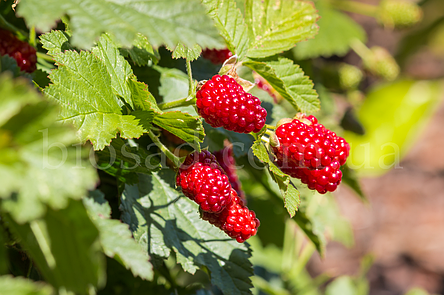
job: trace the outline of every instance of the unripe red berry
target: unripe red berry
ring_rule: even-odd
[[[15,59],[18,65],[22,71],[30,72],[30,73],[36,70],[37,57],[35,48],[25,42],[20,40],[9,31],[0,29],[0,55],[8,55]]]
[[[218,163],[214,155],[207,151],[204,151],[200,153],[195,152],[187,156],[180,168],[176,180],[176,184],[182,188],[183,194],[200,205],[201,210],[215,213],[220,212],[230,204],[231,200],[230,191],[232,189],[227,176]]]
[[[213,127],[224,127],[225,129],[241,133],[259,132],[265,124],[267,113],[265,109],[261,107],[261,100],[244,91],[242,87],[232,78],[226,75],[214,75],[212,79],[207,81],[196,94],[196,104],[199,114],[204,118],[207,123]]]
[[[214,153],[218,162],[221,166],[227,175],[229,179],[230,183],[232,187],[237,193],[240,198],[245,202],[245,195],[241,188],[241,184],[238,177],[235,166],[236,164],[234,159],[233,154],[232,146],[231,146],[215,152]]]
[[[316,190],[320,193],[324,193],[334,191],[341,181],[342,177],[340,166],[344,164],[349,154],[350,148],[349,144],[341,137],[340,137],[320,124],[314,116],[299,116],[299,119],[294,119],[291,121],[285,121],[277,127],[272,145],[273,151],[277,159],[276,164],[283,172],[291,176],[299,179],[311,189]]]
[[[228,49],[220,49],[222,50],[216,49],[206,49],[202,51],[202,57],[211,61],[212,63],[217,65],[222,63],[233,55],[231,51]]]
[[[234,190],[232,190],[231,193],[232,201],[230,205],[220,213],[216,214],[201,211],[201,218],[208,221],[222,230],[232,238],[236,239],[237,242],[242,243],[252,236],[256,235],[260,222],[256,217],[255,213],[247,208]]]

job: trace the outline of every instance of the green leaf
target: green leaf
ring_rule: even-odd
[[[186,113],[178,111],[171,112],[167,112],[159,114],[154,117],[153,123],[162,128],[168,131],[187,142],[194,143],[195,141],[202,142],[205,136],[204,129],[201,121],[198,117],[194,117]]]
[[[44,214],[46,204],[55,209],[67,207],[69,198],[79,199],[90,189],[95,185],[97,177],[95,171],[90,164],[84,161],[86,157],[81,146],[74,146],[77,142],[74,129],[55,123],[58,111],[55,106],[42,100],[36,91],[24,80],[13,81],[3,76],[0,79],[0,144],[0,174],[3,183],[0,187],[0,196],[3,200],[2,206],[4,210],[10,213],[16,221],[20,223],[37,218]]]
[[[31,280],[20,277],[15,277],[8,275],[6,276],[0,276],[0,289],[3,294],[26,295],[49,295],[54,294],[52,287],[42,282],[35,282]]]
[[[297,44],[293,51],[296,58],[301,60],[320,56],[327,57],[334,55],[343,56],[350,50],[350,45],[352,40],[357,39],[365,43],[366,38],[366,34],[362,27],[345,14],[336,10],[332,9],[326,5],[324,1],[317,1],[316,4],[320,18],[318,22],[319,28],[319,32],[314,39],[311,39]]]
[[[230,51],[237,55],[240,60],[245,56],[249,47],[250,39],[249,40],[248,29],[241,11],[236,6],[236,2],[233,0],[203,0],[202,2],[207,8],[209,16],[213,19],[217,29],[224,38]]]
[[[135,64],[140,67],[148,65],[151,61],[156,65],[160,58],[158,51],[154,49],[145,36],[139,33],[138,33],[135,40],[134,40],[131,48],[120,48],[120,52],[123,56],[128,57],[128,55]]]
[[[198,45],[197,44],[192,47],[187,47],[185,46],[181,43],[179,43],[173,51],[172,56],[172,58],[177,59],[181,58],[186,59],[190,61],[196,60],[200,55],[202,51],[202,48]]]
[[[294,64],[292,60],[281,57],[270,57],[272,58],[251,60],[243,62],[243,64],[255,71],[269,82],[275,90],[287,100],[295,109],[304,113],[311,113],[319,110],[320,106],[318,95],[314,89],[312,81],[307,77],[299,66]]]
[[[40,219],[20,225],[7,215],[8,226],[15,235],[21,239],[20,243],[31,257],[46,280],[57,289],[62,287],[77,294],[87,294],[91,286],[100,287],[105,282],[104,263],[103,255],[100,250],[99,232],[89,218],[81,201],[70,200],[67,208],[56,211],[48,208],[45,215]]]
[[[60,68],[52,71],[50,78],[53,83],[49,87],[45,88],[44,93],[53,99],[58,101],[61,106],[61,112],[60,119],[64,122],[68,122],[73,123],[78,130],[78,136],[82,142],[89,140],[92,142],[95,150],[100,150],[110,143],[112,138],[116,137],[118,131],[123,138],[139,138],[143,133],[143,129],[134,116],[123,114],[122,109],[123,104],[114,92],[112,87],[113,83],[107,68],[102,61],[93,54],[83,51],[79,53],[71,51],[64,52],[54,56]]]
[[[118,220],[110,219],[111,209],[102,192],[95,190],[89,198],[84,198],[83,202],[88,212],[89,216],[98,229],[101,243],[105,253],[108,257],[117,259],[122,265],[131,270],[134,275],[151,281],[153,277],[153,268],[142,248],[132,237],[132,234],[127,225]]]
[[[159,113],[163,112],[158,108],[155,98],[152,95],[148,90],[148,86],[142,82],[140,82],[134,79],[132,79],[127,82],[131,92],[131,97],[133,107],[134,105],[135,110],[152,111]]]
[[[252,149],[254,154],[258,159],[266,164],[273,179],[278,185],[281,193],[284,199],[284,204],[290,216],[293,217],[298,209],[300,202],[300,196],[299,192],[291,181],[289,176],[284,173],[274,164],[270,158],[267,150],[263,143],[259,139],[253,143]]]
[[[357,113],[358,118],[366,131],[364,135],[358,135],[352,132],[345,132],[344,137],[351,146],[350,155],[346,164],[357,172],[359,176],[379,176],[393,169],[401,169],[401,160],[420,133],[436,108],[442,100],[444,88],[441,81],[423,81],[401,80],[392,83],[380,85],[369,91],[366,98]]]
[[[129,224],[135,238],[148,252],[150,256],[154,255],[164,258],[169,257],[172,249],[176,254],[176,258],[186,272],[195,273],[198,267],[205,267],[209,270],[212,284],[218,286],[224,294],[251,294],[251,282],[249,277],[253,275],[252,265],[249,261],[250,251],[246,244],[240,244],[229,238],[221,231],[199,217],[197,204],[180,194],[164,181],[165,177],[170,183],[174,183],[174,173],[168,169],[161,179],[161,174],[141,175],[138,185],[126,187],[122,197],[123,220]]]
[[[58,30],[54,30],[50,32],[39,36],[40,39],[42,44],[42,47],[47,50],[49,55],[53,56],[66,50],[74,50],[74,49],[69,42],[69,38],[67,34],[65,32]]]
[[[274,55],[290,49],[298,42],[314,37],[318,29],[316,23],[318,16],[315,8],[313,4],[309,2],[299,1],[286,1],[274,0],[260,1],[248,0],[246,4],[246,22],[249,26],[252,43],[248,52],[248,56],[254,58],[260,58]]]
[[[130,86],[129,88],[128,82],[133,74],[131,67],[129,64],[120,53],[116,44],[112,40],[109,35],[103,34],[97,43],[97,46],[92,49],[92,53],[102,60],[103,63],[106,67],[108,73],[111,78],[111,85],[114,93],[122,97],[134,110],[134,105],[132,104]]]
[[[130,140],[126,141],[120,138],[117,138],[112,141],[110,146],[101,151],[97,152],[98,158],[98,168],[112,175],[117,177],[122,181],[129,182],[129,178],[137,179],[136,173],[144,173],[149,174],[154,171],[161,169],[160,161],[153,155],[151,155],[146,151]]]
[[[160,79],[161,86],[159,88],[159,94],[162,95],[164,102],[168,102],[184,98],[188,96],[189,83],[187,74],[178,69],[172,68],[163,68],[158,66],[154,68],[161,74]]]
[[[18,14],[26,19],[28,26],[34,26],[41,31],[47,31],[54,26],[56,21],[65,14],[70,17],[70,27],[73,36],[72,44],[81,48],[89,48],[102,32],[111,33],[118,43],[126,47],[130,47],[136,38],[138,32],[147,37],[152,46],[157,47],[164,45],[175,47],[178,42],[183,42],[185,46],[193,47],[196,43],[203,47],[221,47],[223,43],[210,18],[206,14],[205,9],[199,0],[176,0],[138,1],[94,0],[87,1],[73,0],[22,0],[18,8]]]

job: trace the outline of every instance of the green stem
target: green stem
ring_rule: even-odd
[[[54,61],[54,59],[50,56],[44,53],[38,52],[37,53],[37,57],[39,58],[53,63]]]
[[[35,26],[32,26],[30,30],[29,39],[29,43],[34,47],[38,46],[37,45],[36,42],[36,35]]]
[[[10,31],[12,31],[18,34],[20,39],[28,39],[28,34],[24,31],[18,28],[4,19],[4,18],[1,14],[0,16],[0,27],[2,27]]]
[[[265,132],[265,134],[270,135],[268,136],[272,136],[274,133],[273,131],[267,129]]]
[[[267,129],[275,130],[276,128],[276,126],[265,124],[267,125],[265,125]]]
[[[189,59],[186,59],[186,67],[188,76],[189,84],[189,88],[188,95],[189,97],[194,95],[195,89],[195,84],[192,75],[191,63]]]
[[[148,132],[148,134],[149,136],[159,149],[172,161],[175,167],[176,168],[180,167],[181,163],[181,162],[180,158],[174,155],[158,138],[150,129]]]
[[[359,40],[358,39],[354,39],[350,44],[351,48],[364,60],[370,56],[372,55],[372,51],[363,43]]]
[[[162,110],[170,109],[172,108],[188,106],[193,105],[196,103],[196,98],[193,98],[189,96],[188,97],[174,101],[169,102],[165,102],[158,105],[158,107]]]
[[[356,13],[372,17],[377,17],[378,7],[376,6],[360,2],[345,0],[332,0],[331,3],[333,7],[349,12]]]

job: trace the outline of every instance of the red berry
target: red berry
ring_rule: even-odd
[[[196,103],[199,113],[205,120],[209,124],[213,127],[224,127],[225,129],[241,133],[259,132],[265,124],[267,113],[265,109],[261,107],[261,100],[244,91],[242,87],[232,78],[226,75],[214,75],[212,79],[207,81],[196,94],[197,99]]]
[[[182,188],[183,194],[200,205],[201,210],[215,213],[220,212],[230,204],[231,200],[230,192],[231,188],[228,178],[218,163],[214,155],[207,151],[199,153],[196,152],[189,154],[180,168],[176,180],[176,184]]]
[[[214,152],[214,156],[215,155],[218,162],[221,166],[227,175],[232,188],[236,191],[238,195],[244,203],[246,200],[245,195],[241,188],[241,184],[237,176],[235,160],[233,154],[232,146],[223,148],[219,151]]]
[[[349,144],[343,139],[317,122],[317,119],[313,116],[303,117],[302,115],[301,120],[296,119],[282,124],[276,129],[273,150],[277,159],[277,164],[283,172],[291,176],[299,179],[311,189],[316,190],[320,193],[324,193],[334,191],[342,180],[342,173],[339,169],[341,165],[345,164],[350,148]]]
[[[247,208],[234,190],[232,190],[231,193],[232,200],[231,205],[218,214],[213,214],[201,211],[201,218],[208,221],[212,224],[218,227],[231,237],[235,239],[240,243],[255,235],[260,224],[259,220],[256,217],[255,213]]]
[[[202,51],[202,54],[203,58],[210,60],[213,64],[222,64],[222,63],[233,55],[231,51],[228,49],[224,49],[220,50],[216,49],[206,49]]]
[[[0,29],[0,56],[4,55],[8,55],[15,59],[18,65],[22,71],[31,72],[36,71],[36,64],[37,60],[36,51],[32,46],[25,42],[20,40],[9,31]]]

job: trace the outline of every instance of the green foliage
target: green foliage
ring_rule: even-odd
[[[392,168],[399,167],[401,157],[406,153],[412,142],[416,138],[440,100],[443,89],[439,82],[403,80],[389,84],[383,85],[370,91],[357,113],[358,117],[366,132],[363,136],[350,132],[345,133],[345,139],[351,144],[351,154],[348,160],[348,166],[357,170],[358,175],[376,176],[387,172]],[[381,103],[387,107],[381,108]]]
[[[173,52],[172,57],[176,59],[181,58],[188,59],[186,60],[192,61],[196,59],[200,56],[202,49],[199,45],[196,44],[196,45],[191,48],[185,46],[181,43],[179,43],[176,47]]]
[[[3,184],[0,188],[0,196],[3,200],[2,207],[13,216],[16,221],[20,223],[34,219],[44,215],[46,204],[55,209],[67,207],[69,198],[80,199],[87,189],[91,189],[96,181],[96,175],[91,166],[78,166],[78,161],[82,161],[81,148],[77,149],[73,144],[77,143],[74,131],[66,126],[61,126],[55,122],[58,110],[55,106],[41,99],[37,92],[30,88],[29,84],[23,80],[13,81],[6,76],[0,76],[0,91],[2,99],[0,101],[0,153],[5,156],[0,157],[0,175]]]
[[[62,288],[80,294],[87,294],[90,286],[100,287],[105,283],[104,272],[104,261],[100,249],[99,232],[89,218],[81,201],[70,200],[68,206],[64,209],[59,210],[47,209],[45,215],[41,218],[22,225],[15,222],[11,216],[7,216],[8,226],[32,258],[47,281],[56,288]]]
[[[230,51],[237,55],[239,59],[242,59],[246,54],[250,46],[250,40],[247,27],[242,14],[237,8],[235,0],[203,0],[202,3],[207,7],[209,16],[214,20],[215,25],[225,40]]]
[[[83,200],[85,206],[91,219],[99,231],[100,241],[106,255],[119,261],[128,269],[130,269],[135,276],[139,276],[144,279],[151,280],[153,277],[152,265],[148,261],[148,257],[141,247],[136,243],[132,236],[131,232],[126,225],[117,220],[110,219],[111,208],[109,206],[103,195],[100,191],[95,191],[91,193],[91,197]]]
[[[166,130],[172,133],[187,142],[194,143],[194,141],[202,142],[205,135],[202,123],[199,118],[190,115],[179,111],[175,111],[173,112],[168,112],[155,116],[153,123]]]
[[[318,28],[315,23],[318,17],[313,4],[308,2],[300,1],[283,1],[273,0],[261,1],[247,0],[245,12],[246,21],[249,25],[249,32],[252,43],[248,52],[248,57],[257,58],[272,56],[292,48],[296,43],[313,37],[317,32]]]
[[[66,14],[70,17],[70,26],[73,36],[73,44],[82,48],[89,48],[102,32],[110,32],[121,45],[129,47],[137,37],[138,32],[146,36],[153,46],[167,45],[172,48],[181,42],[190,47],[198,44],[203,47],[218,47],[222,45],[221,40],[209,17],[205,14],[205,10],[198,0],[192,0],[144,1],[140,2],[128,1],[105,1],[95,0],[91,1],[67,0],[25,0],[20,3],[18,13],[25,18],[30,26],[35,26],[43,31],[47,31],[54,25],[56,20]]]
[[[50,295],[54,293],[51,287],[41,282],[37,283],[32,281],[28,279],[18,277],[6,276],[0,276],[0,289],[3,294],[26,295]]]
[[[351,42],[355,39],[365,42],[366,37],[365,32],[359,25],[346,15],[330,7],[323,1],[318,1],[316,4],[320,18],[318,22],[319,32],[314,39],[312,39],[299,43],[293,50],[295,57],[300,60],[322,56],[325,57],[329,57],[333,55],[343,56],[349,51]],[[342,32],[339,34],[335,33],[337,32]]]
[[[399,146],[402,155],[437,101],[442,89],[438,82],[401,81],[372,90],[364,102],[359,101],[359,83],[366,75],[355,66],[316,57],[344,56],[352,46],[371,73],[393,80],[400,71],[392,57],[363,45],[366,38],[363,28],[337,9],[341,4],[343,9],[357,12],[358,2],[319,0],[315,2],[280,0],[127,0],[21,0],[16,12],[25,19],[16,18],[9,1],[0,2],[0,24],[37,48],[39,70],[31,74],[21,72],[14,58],[0,56],[0,265],[0,293],[17,294],[253,294],[261,291],[273,294],[319,294],[325,286],[325,294],[367,294],[370,288],[364,277],[372,262],[371,256],[364,258],[359,275],[334,278],[324,274],[313,279],[304,268],[315,250],[323,257],[328,240],[338,241],[348,247],[353,245],[353,231],[330,193],[322,195],[310,190],[298,180],[283,173],[275,164],[269,146],[277,122],[298,112],[314,113],[322,124],[339,134],[355,108],[357,115],[353,119],[364,135],[346,132],[345,137],[351,143],[352,153],[343,171],[343,180],[362,200],[367,201],[356,174],[382,173],[370,167],[397,163],[396,153],[386,155],[386,141]],[[216,227],[200,218],[198,206],[175,186],[176,173],[184,155],[197,149],[219,150],[231,143],[238,166],[237,171],[250,207],[261,221],[259,232],[246,243],[238,243]],[[202,49],[226,47],[234,53],[232,74],[248,84],[260,76],[264,91],[255,86],[249,93],[260,98],[268,113],[267,124],[259,133],[244,134],[211,127],[198,115],[196,104],[197,80],[209,78],[221,69],[200,57]],[[164,135],[164,129],[187,143],[178,149],[177,138]],[[369,13],[378,12],[376,6],[365,6]],[[19,264],[11,253],[19,253],[23,259]],[[19,278],[25,275],[42,283]]]
[[[253,144],[252,148],[253,152],[258,159],[267,164],[270,173],[273,179],[275,180],[284,199],[285,208],[286,208],[291,217],[293,217],[297,211],[300,201],[300,195],[298,191],[290,180],[290,177],[281,171],[270,159],[269,154],[266,148],[259,139]]]
[[[272,58],[253,60],[249,60],[243,63],[244,65],[249,67],[255,71],[268,81],[274,89],[288,101],[289,101],[296,110],[306,113],[317,111],[320,107],[320,103],[316,92],[313,88],[313,84],[304,73],[300,67],[288,59],[280,57],[274,57]]]
[[[122,197],[123,221],[129,224],[135,238],[151,256],[166,258],[171,255],[171,249],[175,253],[177,261],[185,271],[194,274],[198,268],[206,267],[210,273],[212,283],[220,288],[224,294],[250,294],[251,282],[249,278],[253,272],[252,266],[248,259],[250,255],[249,248],[244,244],[240,244],[230,239],[221,231],[199,217],[197,205],[176,191],[167,182],[174,182],[174,173],[168,172],[162,175],[156,174],[149,176],[141,175],[138,184],[126,187]]]

